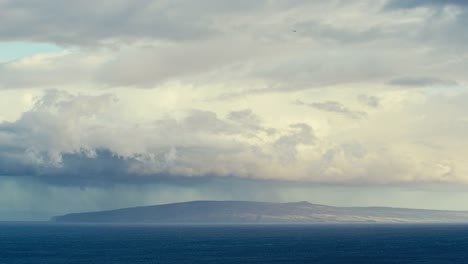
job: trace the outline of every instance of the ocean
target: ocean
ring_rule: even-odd
[[[399,224],[392,225],[374,224],[332,225],[327,224],[309,225],[109,225],[79,225],[24,223],[0,223],[0,264],[41,264],[70,263],[103,264],[107,263],[120,264],[155,263],[220,263],[224,264],[235,263],[374,263],[468,263],[468,225],[421,225]]]

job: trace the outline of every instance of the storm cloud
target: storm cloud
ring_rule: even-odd
[[[221,118],[211,111],[189,110],[181,119],[169,118],[160,118],[144,124],[137,124],[114,115],[117,104],[114,97],[107,95],[93,96],[73,95],[55,90],[50,90],[37,101],[32,110],[25,113],[15,122],[5,122],[0,125],[0,147],[3,165],[0,174],[7,175],[36,175],[59,182],[102,181],[135,181],[144,180],[154,176],[156,180],[172,175],[177,176],[208,176],[212,175],[227,176],[241,176],[276,177],[263,171],[262,163],[274,161],[285,162],[295,161],[298,146],[312,144],[314,140],[312,128],[306,124],[293,124],[281,131],[263,125],[258,117],[250,110],[231,111],[225,118]],[[249,143],[251,137],[264,140],[264,143]]]
[[[467,132],[463,118],[447,118],[444,113],[461,113],[466,110],[461,101],[453,97],[446,97],[445,103],[428,96],[427,106],[446,110],[437,114],[428,113],[424,106],[417,102],[401,104],[405,111],[389,117],[384,110],[375,120],[371,115],[362,121],[361,130],[351,127],[335,128],[334,135],[325,136],[322,131],[323,124],[305,121],[297,122],[292,120],[285,124],[266,122],[250,109],[241,109],[221,115],[209,110],[187,109],[178,117],[171,117],[166,113],[156,118],[137,122],[121,114],[124,105],[118,97],[109,94],[97,95],[76,95],[55,90],[50,90],[37,100],[31,110],[24,113],[15,121],[0,123],[0,154],[2,158],[0,174],[8,176],[35,176],[54,184],[91,185],[124,181],[129,183],[168,181],[180,182],[183,178],[231,177],[295,181],[322,182],[344,182],[351,183],[356,180],[369,183],[415,181],[424,170],[424,180],[466,181],[461,174],[453,174],[464,170],[457,156],[442,134],[453,135],[452,139],[461,137]],[[389,145],[378,129],[380,122],[392,122],[393,117],[404,122],[395,127],[406,126],[408,133],[398,135],[397,130],[389,129],[383,133],[399,139]],[[360,112],[352,111],[338,104],[315,104],[309,106],[322,111],[341,114],[354,120]],[[446,153],[446,161],[440,161],[430,166],[424,164],[436,158],[441,151]],[[398,153],[410,146],[414,155],[410,160]],[[401,118],[409,113],[419,117],[408,124]],[[425,142],[440,142],[446,146],[442,149],[434,149]],[[426,115],[431,115],[432,119],[422,119]],[[319,112],[315,118],[323,117]]]
[[[468,1],[370,0],[342,1],[283,1],[271,0],[249,1],[121,0],[110,3],[103,1],[57,1],[0,0],[0,181],[0,198],[11,197],[5,190],[14,189],[19,199],[0,199],[0,205],[11,204],[10,211],[17,205],[28,212],[37,206],[32,197],[49,197],[45,202],[61,197],[73,204],[68,191],[81,199],[86,206],[73,205],[79,210],[100,209],[192,199],[266,199],[283,201],[312,198],[309,189],[322,194],[324,203],[346,204],[353,197],[360,201],[376,201],[374,189],[395,186],[385,199],[389,201],[414,190],[421,190],[417,204],[424,204],[428,186],[465,186],[468,181],[468,167],[464,159],[468,154],[468,98],[466,69],[468,65]],[[368,195],[359,198],[349,194],[354,187]],[[321,186],[335,190],[334,195],[326,195]],[[64,212],[67,205],[57,204],[57,212]],[[126,194],[112,203],[119,192]]]

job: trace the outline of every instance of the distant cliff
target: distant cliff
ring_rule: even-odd
[[[54,217],[51,221],[62,222],[85,223],[224,223],[228,224],[249,223],[350,223],[363,223],[367,222],[388,223],[468,223],[468,211],[447,211],[393,208],[385,207],[336,207],[314,204],[306,202],[284,203],[252,202],[244,201],[195,201],[189,202],[129,208],[97,212],[75,213]]]

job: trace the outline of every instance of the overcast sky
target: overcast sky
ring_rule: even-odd
[[[351,1],[251,0],[120,0],[114,1],[0,0],[0,216],[0,220],[46,219],[53,214],[200,199],[291,201],[303,200],[333,205],[374,205],[467,210],[468,188],[468,59],[468,0],[355,0]]]

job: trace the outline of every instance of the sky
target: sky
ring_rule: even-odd
[[[339,206],[376,206],[468,210],[468,132],[468,0],[342,0],[320,1],[298,0],[238,0],[174,0],[58,1],[0,0],[0,178],[0,220],[45,220],[57,214],[194,200],[306,201]]]

